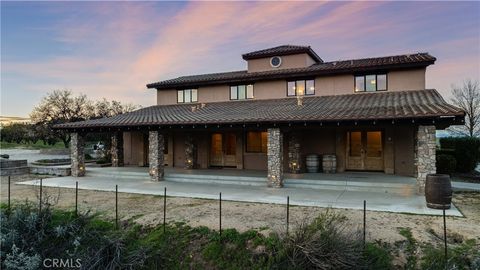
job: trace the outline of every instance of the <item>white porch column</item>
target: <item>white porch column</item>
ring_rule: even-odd
[[[149,131],[149,173],[152,181],[159,181],[163,180],[164,172],[164,136],[158,131]]]
[[[435,133],[436,129],[435,126],[423,126],[419,125],[416,133],[415,158],[416,172],[418,191],[420,194],[424,194],[425,183],[427,174],[431,174],[436,173],[436,137]]]
[[[71,175],[75,177],[81,177],[85,175],[85,163],[84,148],[85,142],[83,134],[77,133],[71,133],[70,147],[71,155]]]
[[[123,132],[115,132],[112,134],[111,141],[111,157],[112,167],[123,167],[124,165],[123,136]]]
[[[267,185],[270,187],[274,187],[279,188],[283,187],[283,135],[279,128],[270,128],[266,131],[268,132],[267,143],[267,152],[268,168]]]

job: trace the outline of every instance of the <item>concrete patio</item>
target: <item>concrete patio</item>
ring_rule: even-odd
[[[266,188],[266,172],[260,171],[216,170],[198,170],[190,171],[167,168],[164,181],[158,182],[151,182],[147,173],[147,168],[124,167],[122,168],[87,168],[87,173],[85,177],[62,177],[45,179],[42,185],[51,187],[74,188],[77,180],[81,189],[104,191],[115,191],[115,184],[120,192],[155,195],[163,195],[165,186],[167,190],[167,196],[172,196],[207,199],[218,199],[220,191],[224,200],[263,203],[285,204],[288,195],[292,205],[356,209],[363,209],[363,200],[367,200],[367,209],[371,211],[380,211],[415,214],[441,215],[443,211],[426,208],[425,197],[415,194],[414,178],[372,173],[307,174],[292,175],[286,174],[284,188]],[[446,213],[451,216],[463,216],[454,206]],[[25,181],[16,184],[29,185],[38,185],[40,181]]]

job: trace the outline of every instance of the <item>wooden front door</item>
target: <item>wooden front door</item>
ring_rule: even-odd
[[[383,135],[382,131],[351,131],[347,133],[347,170],[352,170],[382,171],[384,162],[383,159]]]
[[[210,154],[210,166],[223,167],[236,167],[236,134],[232,133],[214,133],[211,135]]]

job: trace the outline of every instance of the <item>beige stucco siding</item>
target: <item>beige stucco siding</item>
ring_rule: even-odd
[[[177,104],[177,91],[174,89],[170,89],[172,90],[157,90],[157,105],[164,105]]]
[[[352,94],[354,89],[354,75],[336,75],[338,76],[333,76],[315,77],[315,95],[318,96],[336,95],[345,94]]]
[[[425,76],[426,72],[426,68],[422,68],[420,69],[407,70],[397,71],[393,71],[389,72],[387,78],[388,82],[388,90],[392,91],[396,91],[413,90],[425,89],[426,85],[426,81]]]
[[[248,60],[247,62],[248,72],[253,72],[266,71],[280,69],[296,68],[305,67],[309,66],[315,63],[315,62],[307,53],[300,54],[280,56],[283,61],[279,67],[275,68],[270,65],[270,61],[271,57],[256,59]]]
[[[425,68],[408,70],[398,71],[389,71],[387,79],[388,91],[395,91],[416,90],[425,89]],[[345,75],[321,76],[315,78],[315,95],[319,96],[350,94],[354,93],[354,75],[350,74]],[[287,97],[287,80],[273,80],[271,81],[260,81],[254,83],[254,99],[268,99],[283,98]],[[230,100],[230,89],[229,85],[220,85],[218,86],[207,86],[198,88],[198,102],[202,103],[228,101]],[[177,104],[177,90],[163,90],[157,91],[157,105]]]

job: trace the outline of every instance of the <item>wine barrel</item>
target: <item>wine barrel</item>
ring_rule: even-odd
[[[307,172],[312,173],[317,173],[319,170],[319,165],[320,161],[319,160],[319,156],[316,154],[308,154],[306,158],[306,166]]]
[[[437,209],[450,209],[451,205],[452,195],[452,189],[451,185],[450,176],[446,174],[428,174],[426,177],[425,194],[427,205],[427,207]]]
[[[336,173],[336,156],[331,154],[326,154],[328,155],[323,155],[322,165],[324,174],[325,173]]]

